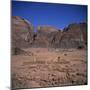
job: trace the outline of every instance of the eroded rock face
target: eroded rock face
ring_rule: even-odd
[[[32,42],[32,41],[33,37],[32,39],[33,33],[33,27],[31,23],[30,23],[26,20],[22,18],[17,16],[13,16],[12,19],[12,32],[11,30],[12,34],[12,46],[15,47],[28,47]]]
[[[61,43],[61,47],[63,47],[63,46],[67,48],[78,48],[79,46],[86,47],[87,39],[87,27],[86,23],[82,23],[78,24],[71,24],[66,28],[63,30],[63,34]],[[65,45],[62,45],[63,44]]]
[[[73,48],[84,47],[82,48],[86,47],[87,39],[87,24],[85,23],[81,23],[77,24],[70,24],[68,27],[64,28],[63,32],[62,30],[57,30],[54,32],[52,32],[48,35],[50,35],[49,39],[50,43],[49,41],[49,46],[55,48]]]
[[[38,26],[37,31],[35,34],[36,38],[34,39],[33,46],[38,47],[50,47],[50,42],[53,36],[51,33],[56,33],[58,30],[55,28],[51,26]]]
[[[80,27],[82,31],[83,37],[83,39],[86,45],[87,45],[87,32],[88,34],[87,30],[88,32],[87,27],[87,23],[80,23]]]
[[[34,32],[32,24],[30,23],[26,20],[20,17],[16,16],[15,16],[13,17],[12,18],[12,46],[14,47],[18,47],[20,48],[25,47],[23,48],[27,47],[25,48],[30,47],[38,47],[53,48],[71,48],[86,47],[87,45],[87,25],[86,23],[82,23],[76,24],[78,23],[71,24],[66,27],[62,30],[58,30],[58,29],[52,26],[48,26],[46,25],[42,26],[38,26],[37,31],[38,32]]]

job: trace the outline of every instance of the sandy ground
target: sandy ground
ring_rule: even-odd
[[[11,74],[12,80],[12,88],[29,88],[46,87],[60,86],[71,85],[86,85],[87,83],[87,55],[86,50],[68,49],[69,50],[60,49],[56,49],[38,48],[30,48],[28,49],[23,49],[26,51],[29,53],[30,53],[30,55],[26,54],[18,55],[12,55],[11,66],[12,76]]]

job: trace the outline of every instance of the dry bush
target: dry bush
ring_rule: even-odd
[[[29,56],[33,56],[34,54],[32,52],[26,51],[18,47],[14,47],[16,48],[12,48],[12,55],[22,55]]]
[[[66,52],[64,55],[65,56],[67,56]]]
[[[22,50],[20,48],[16,47],[14,48],[12,48],[12,53],[13,55],[17,55],[21,53]]]

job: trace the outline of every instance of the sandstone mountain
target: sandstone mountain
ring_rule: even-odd
[[[32,39],[33,33],[33,27],[31,23],[30,23],[26,20],[18,16],[13,16],[12,19],[12,32],[11,30],[12,36],[12,46],[15,47],[28,47],[32,42],[32,41],[33,37]]]
[[[63,40],[64,40],[66,36],[66,39],[69,39],[65,41],[69,43],[65,43],[70,45],[67,45],[67,47],[72,47],[73,49],[73,47],[77,48],[79,46],[86,47],[87,39],[87,24],[85,23],[78,23],[80,24],[73,23],[75,24],[71,24],[67,27],[63,29],[65,30],[62,31],[64,31],[63,36],[64,37]]]
[[[69,25],[62,30],[56,28],[52,26],[47,25],[39,26],[38,25],[37,32],[34,32],[34,29],[31,23],[24,19],[18,16],[13,16],[12,19],[12,46],[14,47],[18,47],[22,48],[21,47],[25,48],[26,46],[26,48],[29,47],[41,47],[56,48],[76,48],[81,47],[85,48],[87,44],[87,24],[85,23],[74,23]]]
[[[50,40],[51,40],[53,36],[52,33],[54,33],[58,32],[58,28],[57,30],[55,27],[44,25],[46,26],[38,26],[37,31],[35,34],[36,36],[35,40],[34,38],[33,46],[38,47],[50,47]]]

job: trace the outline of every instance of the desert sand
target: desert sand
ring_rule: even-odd
[[[64,49],[42,48],[29,48],[27,49],[22,49],[28,52],[23,54],[17,55],[12,55],[11,64],[12,72],[11,70],[12,78],[12,87],[13,89],[18,88],[36,88],[47,87],[60,86],[77,85],[86,85],[87,83],[87,51],[84,49]]]

